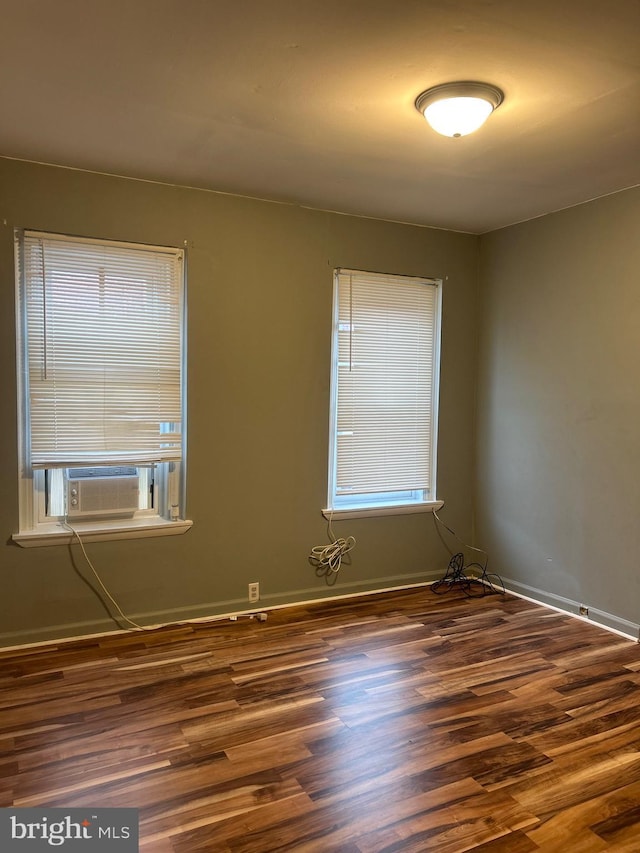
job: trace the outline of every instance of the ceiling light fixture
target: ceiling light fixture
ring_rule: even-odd
[[[443,135],[455,138],[469,134],[481,127],[491,113],[502,103],[504,96],[501,90],[489,84],[469,81],[442,84],[431,88],[419,95],[415,103],[417,110],[424,115],[427,121],[435,131]]]

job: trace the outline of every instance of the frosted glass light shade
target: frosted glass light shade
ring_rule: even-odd
[[[416,101],[416,108],[423,114],[430,125],[436,132],[449,137],[461,137],[473,132],[480,127],[503,100],[503,95],[500,90],[488,84],[465,82],[461,83],[444,84],[432,88],[421,94]]]
[[[426,119],[430,125],[436,132],[449,137],[458,137],[466,135],[475,131],[484,123],[493,110],[492,105],[487,101],[477,98],[447,98],[433,103],[427,107],[424,113]]]

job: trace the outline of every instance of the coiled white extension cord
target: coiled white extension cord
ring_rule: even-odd
[[[326,545],[313,546],[308,561],[314,566],[317,575],[326,577],[328,581],[340,571],[343,560],[356,545],[356,539],[352,535],[345,538],[336,538],[331,526],[332,516],[328,518],[328,534],[331,541]]]

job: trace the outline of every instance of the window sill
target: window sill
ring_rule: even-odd
[[[334,519],[353,519],[366,517],[400,515],[423,513],[437,511],[444,505],[443,501],[436,500],[421,503],[403,504],[391,506],[371,507],[336,509],[323,509],[322,513],[327,520]]]
[[[121,539],[143,538],[185,534],[191,527],[193,522],[189,520],[170,521],[157,517],[109,520],[78,522],[75,526],[85,543]],[[58,522],[39,525],[37,530],[22,531],[12,536],[13,541],[21,547],[39,547],[55,545],[67,545],[77,540],[73,532]]]

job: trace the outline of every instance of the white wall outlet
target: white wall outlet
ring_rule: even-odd
[[[258,601],[260,597],[259,586],[259,582],[248,583],[248,598],[249,602],[254,602]]]

